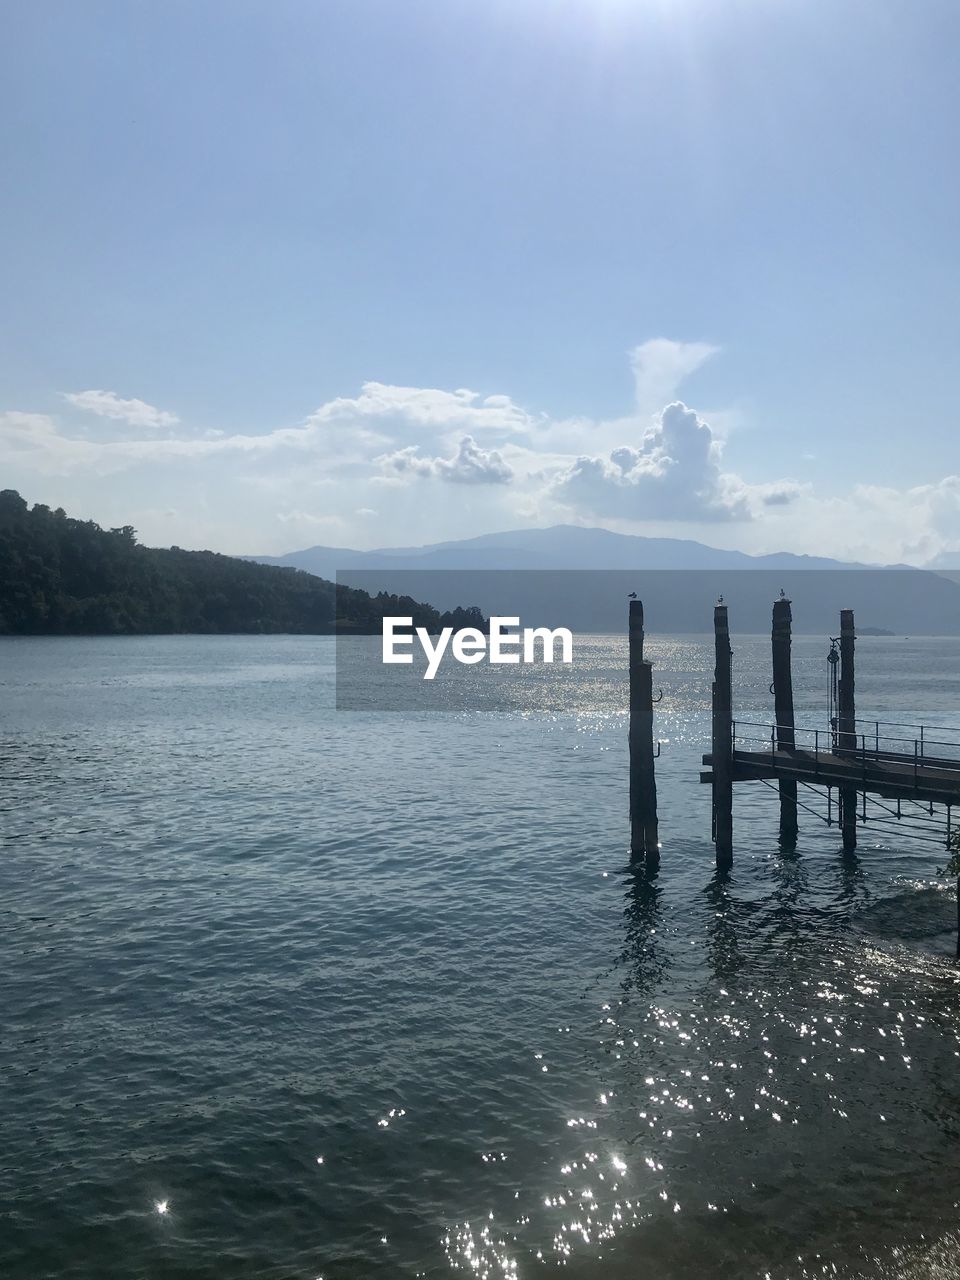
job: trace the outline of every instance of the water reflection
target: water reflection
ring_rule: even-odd
[[[623,868],[624,661],[598,640],[596,673],[571,686],[531,685],[526,707],[558,706],[548,717],[320,718],[306,679],[194,681],[170,646],[170,683],[152,700],[139,683],[116,684],[117,654],[73,680],[70,665],[50,666],[43,699],[23,680],[18,712],[5,705],[0,765],[7,791],[4,952],[5,1202],[14,1206],[0,1250],[0,1272],[53,1275],[114,1280],[134,1274],[327,1276],[327,1280],[447,1274],[533,1277],[564,1265],[566,1275],[694,1280],[715,1276],[923,1275],[923,1251],[899,1269],[892,1253],[955,1222],[960,1166],[960,986],[950,961],[955,904],[929,881],[940,854],[861,847],[861,859],[840,856],[835,832],[804,818],[799,851],[777,850],[775,799],[739,794],[734,874],[714,875],[707,798],[696,783],[709,709],[709,651],[659,640],[658,670],[670,673],[662,736],[672,739],[660,774],[667,845],[658,877]],[[197,648],[197,671],[223,646]],[[288,642],[305,662],[317,644]],[[274,644],[255,645],[267,671]]]
[[[629,866],[622,871],[625,904],[624,915],[625,924],[624,945],[617,962],[625,971],[620,980],[624,992],[636,996],[650,996],[663,979],[668,967],[668,962],[663,943],[661,905],[664,890],[659,882],[659,872],[650,872],[643,866]]]
[[[845,851],[840,849],[836,859],[837,876],[839,888],[838,900],[844,905],[851,914],[855,909],[865,907],[870,899],[870,895],[862,862],[857,853],[853,851]]]
[[[711,970],[718,983],[724,984],[741,971],[744,964],[744,957],[740,949],[737,916],[745,908],[733,896],[730,889],[731,877],[730,872],[717,870],[702,893],[708,906],[707,917],[707,954]]]

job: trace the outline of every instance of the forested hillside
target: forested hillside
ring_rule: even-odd
[[[0,490],[0,635],[46,635],[185,633],[330,633],[339,630],[378,634],[384,614],[412,615],[416,624],[434,631],[445,625],[478,625],[479,610],[456,611],[456,618],[404,597],[367,593],[334,584],[300,570],[267,566],[206,551],[148,548],[138,544],[132,526],[104,529],[92,521],[79,521],[39,503],[31,508],[15,490]]]

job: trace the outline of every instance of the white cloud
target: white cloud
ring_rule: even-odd
[[[366,382],[362,386],[360,395],[354,398],[339,397],[324,404],[307,419],[314,426],[343,421],[390,420],[431,431],[457,429],[473,432],[495,432],[502,436],[527,434],[542,420],[529,414],[506,395],[491,395],[484,398],[479,393],[464,389],[452,391],[391,385],[377,382]]]
[[[736,422],[730,407],[697,414],[678,398],[679,386],[717,353],[716,346],[654,338],[629,352],[635,385],[634,402],[623,417],[558,419],[523,407],[506,394],[365,382],[355,396],[330,399],[296,424],[280,425],[256,434],[179,428],[173,414],[105,390],[68,393],[65,402],[118,424],[92,432],[42,413],[0,412],[0,470],[42,500],[52,492],[69,509],[71,493],[83,498],[84,511],[109,510],[114,523],[137,518],[137,506],[113,516],[120,487],[102,479],[127,470],[124,495],[143,491],[149,512],[178,508],[176,537],[197,546],[218,510],[218,545],[248,550],[251,542],[276,545],[285,529],[287,546],[295,528],[328,523],[346,544],[361,545],[386,523],[398,544],[419,535],[426,541],[512,527],[512,523],[596,522],[628,531],[670,535],[683,521],[685,534],[752,551],[801,550],[847,559],[917,563],[960,554],[960,477],[950,476],[907,489],[864,485],[835,497],[792,479],[772,477],[762,483],[750,483],[724,467],[724,436]],[[429,502],[424,502],[417,478],[448,481],[431,487]]]
[[[0,413],[0,457],[8,464],[26,465],[44,475],[65,475],[94,466],[99,447],[82,439],[74,439],[61,435],[54,419],[48,415],[15,411]]]
[[[654,426],[645,433],[637,447],[619,446],[606,457],[581,456],[555,478],[553,488],[556,499],[568,506],[601,517],[627,518],[635,521],[654,520],[710,521],[751,519],[751,512],[745,484],[735,477],[722,473],[720,465],[721,446],[705,422],[681,401],[673,401],[662,410]]]
[[[720,351],[719,347],[701,342],[686,343],[658,337],[637,346],[630,351],[629,356],[634,375],[637,405],[641,411],[652,412],[674,397],[681,384],[706,361]]]
[[[208,430],[189,435],[94,440],[65,433],[52,418],[44,418],[46,430],[20,442],[18,448],[31,450],[37,471],[62,475],[80,468],[107,475],[129,467],[169,461],[200,461],[218,456],[263,457],[295,451],[307,454],[332,470],[369,467],[378,457],[417,449],[426,442],[458,449],[457,456],[417,459],[406,471],[429,466],[434,474],[465,483],[502,483],[510,479],[511,465],[501,454],[491,459],[475,444],[476,453],[460,453],[463,435],[512,446],[518,457],[526,447],[543,468],[567,463],[588,444],[595,449],[612,448],[624,439],[640,434],[645,424],[637,414],[611,423],[584,419],[559,421],[523,409],[509,395],[401,386],[370,381],[363,384],[357,397],[337,397],[324,403],[298,425],[280,427],[253,435]],[[714,347],[655,339],[631,352],[639,396],[649,397],[655,389],[671,388],[716,351]],[[176,417],[136,399],[122,399],[113,392],[93,390],[63,395],[70,405],[134,427],[156,427],[176,425]],[[394,478],[404,471],[402,460],[393,470]]]
[[[336,514],[328,514],[320,515],[298,509],[293,509],[277,513],[277,520],[283,524],[306,527],[338,527],[344,524],[343,518]]]
[[[543,417],[536,420],[533,440],[538,449],[569,455],[598,455],[617,448],[626,440],[636,439],[643,435],[664,405],[674,400],[683,382],[719,351],[719,347],[700,342],[688,343],[658,337],[635,347],[627,354],[634,376],[634,403],[626,415],[610,419],[574,418],[555,420]],[[738,417],[730,409],[711,415],[714,437],[720,436]]]
[[[50,415],[10,412],[0,415],[0,459],[14,455],[20,462],[29,462],[40,474],[64,474],[84,470],[105,475],[140,465],[168,462],[198,462],[219,456],[258,457],[290,451],[308,452],[317,460],[339,467],[369,461],[373,449],[382,449],[392,438],[355,426],[346,438],[336,433],[330,436],[309,424],[280,428],[260,434],[205,433],[199,436],[96,440],[66,434]]]
[[[960,553],[960,476],[951,475],[929,484],[900,489],[884,486],[857,485],[846,494],[822,496],[810,485],[797,486],[791,503],[763,506],[763,518],[744,528],[744,536],[737,539],[743,550],[766,552],[788,549],[844,560],[868,563],[898,563],[921,564]],[[772,486],[757,486],[751,491],[762,495],[764,489]]]
[[[132,426],[151,428],[172,427],[180,421],[176,415],[159,409],[139,399],[125,399],[110,391],[94,389],[80,392],[62,393],[62,398],[75,407],[98,416],[127,423]]]
[[[896,554],[888,554],[888,559],[920,563],[939,556],[960,551],[960,475],[949,475],[936,482],[900,490],[879,486],[857,486],[845,503],[845,525],[860,532],[864,542],[875,537],[878,545],[888,544]]]
[[[479,447],[471,435],[462,436],[453,458],[419,456],[416,446],[410,446],[379,457],[375,460],[386,474],[435,477],[455,483],[470,484],[507,484],[513,479],[513,471],[497,450],[486,451]]]
[[[797,500],[808,487],[800,485],[790,481],[784,481],[765,486],[754,486],[754,490],[763,505],[768,507],[779,506],[785,506]]]

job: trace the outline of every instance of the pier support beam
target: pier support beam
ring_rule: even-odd
[[[776,744],[778,749],[792,751],[795,747],[795,727],[791,664],[792,624],[791,602],[782,596],[773,604],[772,631],[772,654]],[[783,846],[792,846],[796,844],[798,832],[798,785],[796,781],[782,778],[778,780],[780,807],[780,839]]]
[[[855,753],[857,747],[854,664],[855,660],[855,627],[853,610],[841,610],[840,665],[838,696],[838,746],[840,754]],[[855,787],[842,787],[839,791],[840,822],[843,848],[845,852],[853,852],[857,846],[857,792]]]
[[[733,793],[732,686],[731,655],[727,606],[718,602],[714,611],[715,649],[715,672],[712,690],[712,794],[713,832],[718,870],[727,871],[733,864],[733,826],[732,815]]]
[[[632,859],[644,858],[647,870],[655,871],[660,865],[653,727],[652,664],[643,658],[644,634],[644,618],[642,601],[631,599],[629,611],[629,676],[630,698],[629,735],[631,854]]]

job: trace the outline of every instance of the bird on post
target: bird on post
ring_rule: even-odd
[[[637,594],[635,591],[631,591],[633,592],[628,593],[628,598],[631,599],[637,599]]]
[[[724,599],[722,594],[720,594],[717,598],[717,602],[718,606],[723,604],[723,599]]]

